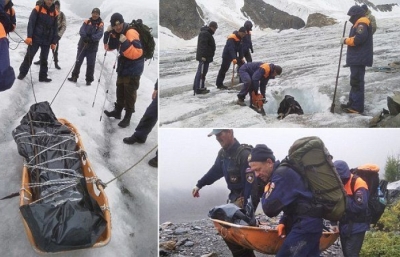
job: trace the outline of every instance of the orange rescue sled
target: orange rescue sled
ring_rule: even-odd
[[[230,242],[235,243],[249,249],[252,249],[265,254],[276,254],[280,248],[283,243],[284,239],[277,235],[277,230],[271,229],[265,229],[261,227],[256,227],[240,225],[227,222],[215,219],[211,219],[213,222],[215,227],[220,235],[226,240]],[[331,246],[336,240],[339,236],[339,233],[328,232],[324,232],[320,240],[320,249],[321,251],[325,250]]]
[[[96,201],[99,205],[103,211],[104,216],[107,222],[107,226],[105,230],[102,235],[98,238],[97,242],[91,247],[94,248],[101,247],[108,244],[111,238],[111,216],[107,197],[105,193],[102,185],[93,180],[93,182],[87,182],[87,188],[89,193]],[[31,189],[24,186],[30,183],[30,179],[28,169],[24,166],[22,174],[22,185],[20,193],[20,206],[28,204],[33,202],[32,197]],[[74,125],[69,122],[65,119],[59,118],[58,121],[63,124],[67,126],[76,136],[77,147],[82,150],[84,150],[83,144],[78,131]],[[98,178],[94,172],[91,167],[90,163],[87,157],[85,158],[82,156],[81,160],[82,164],[83,175],[87,178]],[[27,236],[34,250],[39,253],[43,254],[47,253],[40,250],[36,245],[35,240],[29,227],[24,218],[22,218]]]

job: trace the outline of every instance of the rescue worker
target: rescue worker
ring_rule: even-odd
[[[9,31],[12,32],[15,30],[16,26],[16,18],[15,11],[13,7],[13,2],[10,0],[5,0],[5,4],[4,9],[5,13],[7,14],[12,24],[12,29]]]
[[[143,53],[142,44],[141,44],[138,31],[129,26],[129,24],[124,22],[123,16],[119,13],[114,13],[111,17],[111,25],[109,26],[104,34],[104,46],[105,50],[109,50],[118,49],[119,53],[117,72],[116,93],[117,98],[114,109],[110,111],[105,110],[104,113],[109,117],[113,117],[116,119],[121,119],[122,108],[125,108],[125,115],[122,121],[118,123],[118,126],[125,128],[130,125],[131,116],[135,111],[135,104],[137,96],[137,91],[140,84],[140,78],[143,72],[145,59],[144,60]]]
[[[313,205],[313,195],[299,174],[288,166],[280,165],[280,161],[276,160],[272,150],[262,143],[253,148],[249,157],[249,164],[256,177],[262,179],[266,184],[265,191],[261,199],[262,207],[265,214],[270,217],[277,216],[283,210],[283,214],[277,227],[278,235],[286,238],[275,257],[296,257],[300,256],[315,257],[320,257],[319,243],[323,227],[322,211]]]
[[[239,71],[239,75],[243,83],[241,90],[237,95],[238,99],[236,103],[241,106],[246,106],[244,101],[247,94],[253,92],[253,91],[257,94],[259,94],[259,90],[265,100],[266,85],[270,79],[275,79],[276,75],[281,75],[282,69],[280,66],[273,64],[258,62],[248,62],[240,67]],[[250,97],[251,100],[251,94]]]
[[[251,21],[250,22],[249,20],[244,23],[244,28],[246,29],[246,33],[244,37],[243,38],[243,52],[244,58],[245,58],[247,63],[252,62],[252,58],[251,53],[254,53],[253,48],[251,36],[251,33],[253,25]]]
[[[151,103],[147,108],[138,125],[137,126],[133,135],[129,137],[123,138],[123,142],[127,144],[132,144],[137,143],[141,144],[145,143],[148,136],[151,131],[157,122],[158,118],[158,79],[156,83],[155,82],[154,90],[152,94],[152,99],[153,99]]]
[[[365,234],[369,229],[368,197],[368,187],[365,181],[361,178],[351,173],[347,163],[338,159],[334,164],[334,165],[341,179],[347,194],[345,215],[340,219],[339,224],[340,240],[344,257],[352,257],[359,256],[360,251],[364,240]],[[332,223],[334,226],[334,233],[338,230],[336,223]]]
[[[55,50],[52,50],[55,66],[55,68],[60,70],[61,68],[58,64],[59,58],[58,60],[59,41],[63,35],[66,29],[66,18],[65,14],[61,11],[60,10],[60,3],[58,0],[54,2],[54,4],[56,9],[59,13],[59,15],[57,19],[58,29],[58,42]],[[36,65],[40,64],[40,60],[36,62],[33,63]]]
[[[242,39],[246,34],[246,29],[242,26],[239,31],[235,31],[230,35],[229,35],[225,46],[223,50],[222,57],[222,61],[220,69],[217,76],[216,85],[218,89],[226,89],[229,87],[224,86],[223,82],[225,78],[226,72],[229,70],[231,62],[235,65],[241,66],[243,63],[243,56]]]
[[[51,82],[52,80],[47,77],[48,69],[48,56],[50,48],[54,50],[58,41],[58,29],[57,25],[58,11],[56,10],[52,0],[43,0],[43,2],[35,6],[30,15],[27,30],[27,37],[24,42],[28,45],[27,52],[19,69],[20,72],[17,79],[21,80],[24,79],[29,70],[35,55],[40,47],[40,61],[39,82]]]
[[[350,67],[350,84],[351,88],[347,104],[341,104],[341,108],[348,113],[364,113],[364,99],[365,83],[364,79],[365,75],[365,66],[371,67],[373,62],[373,46],[372,27],[370,21],[365,17],[365,13],[362,7],[355,5],[350,8],[347,15],[351,16],[349,20],[353,25],[347,38],[342,38],[339,42],[347,45],[347,53],[346,62]]]
[[[372,28],[372,34],[374,34],[376,32],[377,28],[376,19],[374,15],[372,15],[371,11],[366,4],[363,4],[361,7],[363,8],[365,12],[365,16],[370,20]]]
[[[248,163],[247,159],[250,152],[248,148],[243,147],[234,136],[234,133],[232,129],[213,129],[211,133],[208,134],[208,137],[215,135],[216,139],[222,147],[213,165],[210,169],[197,183],[192,192],[193,197],[198,197],[200,196],[199,192],[204,186],[212,184],[223,177],[224,177],[228,188],[230,191],[228,198],[228,202],[236,204],[238,207],[243,208],[247,203],[247,199],[251,196],[253,207],[256,209],[262,193],[263,183],[255,178],[253,172],[246,171],[248,168]],[[241,246],[225,241],[232,253],[234,257],[247,256],[255,256],[252,250],[244,248]]]
[[[209,63],[213,62],[213,58],[215,54],[216,46],[215,41],[213,35],[218,27],[217,23],[213,20],[209,25],[201,28],[198,38],[196,56],[196,60],[199,62],[197,71],[195,76],[193,88],[195,94],[205,94],[210,92],[205,86],[205,80],[209,67]]]
[[[82,25],[79,32],[80,36],[80,39],[78,43],[78,47],[76,61],[75,66],[72,72],[72,77],[68,78],[69,81],[76,83],[79,76],[81,66],[85,57],[86,57],[87,66],[86,71],[86,85],[89,87],[94,80],[94,74],[96,59],[98,48],[99,42],[103,35],[104,29],[104,24],[100,16],[100,8],[94,8],[89,19],[85,20]]]
[[[5,13],[4,8],[4,4],[5,4],[4,0],[0,0],[0,92],[11,88],[15,80],[15,74],[13,69],[10,65],[9,46],[9,42],[7,38],[7,33],[14,29],[13,25],[9,18],[9,16]]]

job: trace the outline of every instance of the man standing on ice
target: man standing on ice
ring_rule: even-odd
[[[346,104],[341,104],[341,108],[348,113],[364,113],[364,98],[365,84],[364,80],[365,74],[365,66],[371,67],[373,62],[373,38],[372,27],[369,19],[365,17],[365,12],[362,7],[355,5],[350,8],[347,14],[351,17],[349,20],[353,25],[347,38],[342,38],[339,42],[347,45],[347,56],[346,61],[350,68],[351,75],[350,76],[350,84],[351,88],[348,103]]]

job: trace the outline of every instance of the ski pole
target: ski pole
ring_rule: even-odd
[[[337,90],[338,80],[340,69],[341,60],[342,56],[343,44],[341,44],[340,55],[339,60],[337,73],[335,86],[333,99],[330,111],[332,113],[334,113],[335,103],[336,92]],[[347,21],[345,21],[344,25],[343,34],[343,38],[345,35],[345,33]]]
[[[109,91],[107,88],[106,92],[102,108],[100,119],[101,122],[102,119],[102,114],[103,114],[106,101],[108,92]],[[112,79],[112,78],[116,65],[119,55],[117,53],[116,57],[113,67],[112,74],[111,72],[110,83]]]
[[[231,85],[233,88],[234,83],[234,79],[235,69],[236,64],[233,64],[232,76],[231,81]]]
[[[107,49],[104,54],[104,58],[102,64],[102,68],[99,76],[98,83],[97,85],[95,94],[94,99],[92,106],[93,109],[95,102],[98,90],[100,83],[101,76],[104,68],[104,65],[107,53]],[[109,43],[110,37],[109,37],[107,42],[107,46]]]

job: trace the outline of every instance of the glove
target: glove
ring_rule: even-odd
[[[203,57],[200,59],[204,62],[207,60],[205,59],[207,58]]]
[[[251,53],[254,53],[253,49],[251,49]]]
[[[127,40],[126,39],[125,35],[121,34],[119,38],[119,40],[122,44],[123,43]]]
[[[341,45],[342,44],[346,44],[346,38],[344,37],[343,36],[340,40]]]
[[[286,235],[285,229],[285,225],[283,224],[279,224],[276,228],[278,232],[278,236],[281,236],[279,237],[284,238]]]
[[[200,197],[199,192],[200,189],[196,186],[192,189],[192,193],[193,197]]]
[[[233,59],[232,62],[235,66],[237,64],[237,60],[235,59]]]
[[[50,48],[53,50],[57,49],[56,48],[56,44],[51,44]]]
[[[23,41],[28,45],[32,45],[32,38],[28,38],[30,37],[27,38]]]
[[[111,32],[113,29],[111,25],[108,26],[106,31],[109,32]]]

